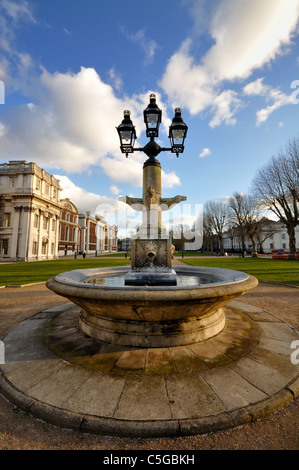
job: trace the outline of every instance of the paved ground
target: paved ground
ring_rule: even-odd
[[[298,449],[299,445],[298,437],[299,411],[298,399],[275,413],[257,422],[244,425],[235,429],[204,435],[188,437],[152,439],[111,438],[96,436],[75,431],[67,431],[42,422],[20,411],[1,397],[0,402],[0,449],[6,449],[118,449],[212,449]],[[37,312],[62,303],[64,300],[48,290],[41,284],[32,287],[0,289],[1,304],[0,311],[0,337],[4,334],[9,328]],[[261,284],[253,291],[241,298],[242,302],[259,307],[276,315],[294,327],[298,328],[299,290],[291,287]]]

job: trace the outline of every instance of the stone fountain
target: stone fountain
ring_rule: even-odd
[[[76,270],[60,274],[48,280],[47,287],[57,293],[69,299],[82,308],[79,320],[79,326],[84,333],[101,341],[124,346],[154,348],[184,345],[204,341],[220,333],[225,326],[225,316],[223,307],[233,299],[247,292],[259,283],[254,277],[242,272],[222,269],[185,266],[172,266],[172,245],[162,224],[162,212],[185,200],[184,196],[163,199],[161,185],[161,166],[156,157],[161,151],[168,150],[178,154],[183,152],[183,143],[188,129],[181,117],[181,110],[177,109],[170,130],[170,139],[173,146],[169,149],[161,148],[154,140],[161,117],[161,112],[156,104],[155,96],[151,95],[150,104],[145,112],[145,120],[150,141],[143,149],[134,149],[135,130],[127,110],[124,114],[124,119],[118,129],[121,141],[121,151],[126,154],[142,150],[148,157],[143,166],[143,198],[122,197],[122,201],[130,205],[133,209],[142,211],[142,223],[131,246],[131,267],[124,267]],[[156,128],[149,125],[156,122]]]
[[[121,138],[121,149],[126,155],[136,150],[143,150],[148,157],[143,169],[143,198],[121,198],[131,207],[142,212],[142,222],[132,243],[131,266],[111,268],[75,270],[58,275],[47,282],[47,286],[58,294],[71,300],[28,317],[9,330],[4,337],[6,363],[0,366],[0,393],[19,408],[37,418],[61,427],[83,432],[125,437],[152,437],[183,436],[218,431],[257,420],[289,403],[298,395],[298,368],[290,362],[290,342],[298,337],[298,332],[269,312],[233,299],[247,292],[257,285],[257,280],[246,273],[222,269],[172,265],[172,247],[162,223],[162,212],[186,199],[181,196],[164,200],[161,189],[161,167],[156,158],[163,149],[181,154],[186,130],[178,110],[170,128],[171,149],[160,148],[153,140],[161,117],[152,96],[146,119],[150,142],[142,149],[133,148],[134,129],[127,112],[118,130]]]

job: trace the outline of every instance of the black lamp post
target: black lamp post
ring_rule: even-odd
[[[147,137],[158,137],[159,131],[159,126],[161,122],[162,114],[162,112],[158,107],[156,103],[156,98],[155,94],[151,94],[150,97],[150,102],[146,109],[144,111],[144,121],[146,125],[146,133]]]
[[[130,111],[126,110],[124,112],[124,118],[121,123],[118,127],[117,129],[119,136],[121,145],[121,149],[124,154],[125,152],[127,157],[129,153],[133,153],[134,145],[136,137],[136,132],[132,122],[130,118]]]
[[[184,143],[187,133],[188,128],[181,116],[181,108],[175,108],[175,115],[169,130],[169,137],[171,145],[171,148],[163,148],[158,145],[154,139],[154,138],[159,136],[159,128],[162,116],[162,112],[156,104],[156,98],[155,94],[150,94],[150,103],[144,111],[144,121],[146,125],[146,133],[147,137],[150,137],[150,141],[142,148],[134,148],[134,145],[136,137],[136,132],[130,117],[130,111],[124,111],[124,118],[121,124],[117,128],[118,133],[120,140],[120,146],[121,152],[126,154],[126,157],[135,151],[143,151],[148,156],[150,160],[155,160],[155,157],[162,151],[170,151],[178,156],[184,151]]]

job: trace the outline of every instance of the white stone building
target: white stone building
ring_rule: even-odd
[[[20,160],[0,164],[0,260],[17,261],[24,261],[48,259],[54,259],[58,257],[58,236],[60,212],[60,185],[58,180],[34,163]]]
[[[275,233],[271,236],[265,239],[262,243],[263,253],[266,254],[271,254],[272,250],[289,250],[289,239],[287,231],[286,226],[279,222],[273,222],[276,226]],[[224,250],[229,252],[233,251],[235,252],[242,251],[242,244],[240,238],[236,236],[232,238],[229,233],[225,233],[223,237],[224,246]],[[299,226],[295,227],[296,244],[297,252],[299,252]],[[246,251],[251,252],[251,248],[252,244],[250,239],[246,236],[245,243],[246,247]],[[257,251],[261,253],[261,246],[257,240]]]
[[[69,199],[60,200],[60,193],[61,189],[59,180],[42,169],[34,163],[21,160],[0,164],[0,261],[29,261],[51,259],[56,259],[61,256],[83,253],[95,255],[105,252],[117,252],[117,227],[108,225],[103,216],[94,217],[88,212],[82,215]]]

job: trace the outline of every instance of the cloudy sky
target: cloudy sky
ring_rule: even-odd
[[[0,162],[22,159],[33,161],[60,179],[63,190],[62,196],[70,197],[82,212],[106,206],[106,213],[112,210],[119,195],[141,196],[142,166],[146,156],[138,151],[127,159],[120,151],[116,127],[121,121],[124,109],[129,109],[137,132],[139,147],[146,143],[142,114],[152,91],[156,93],[157,101],[163,112],[163,123],[158,142],[168,148],[168,129],[175,107],[181,107],[183,117],[189,128],[184,154],[177,158],[174,154],[163,152],[159,157],[163,170],[163,196],[170,197],[178,194],[187,196],[189,204],[202,204],[206,201],[230,196],[236,191],[246,193],[257,170],[290,139],[299,134],[299,71],[298,26],[299,0],[153,0],[149,3],[138,0],[111,0],[107,2],[95,0],[0,0]]]

